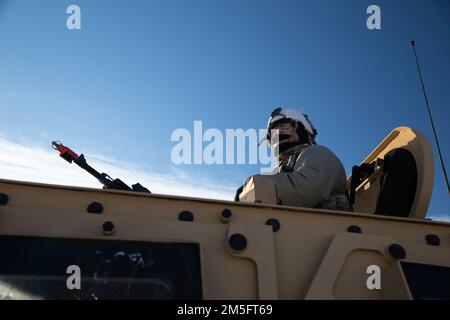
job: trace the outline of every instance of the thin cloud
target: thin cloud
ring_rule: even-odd
[[[443,213],[441,214],[431,214],[426,217],[429,218],[435,221],[439,221],[450,222],[450,215],[448,214]]]

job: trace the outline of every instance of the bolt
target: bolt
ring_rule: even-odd
[[[236,251],[243,251],[247,246],[247,240],[245,236],[241,234],[233,234],[229,239],[228,241],[231,248]]]
[[[110,235],[114,233],[115,229],[113,222],[109,221],[106,221],[103,225],[103,233],[106,235]]]
[[[179,218],[178,216],[179,221],[193,221],[194,219],[194,218],[193,214],[189,211],[186,210],[179,213]]]
[[[87,211],[88,213],[101,214],[103,211],[103,205],[101,203],[95,202],[93,202],[88,206]]]
[[[9,200],[9,198],[7,194],[1,193],[0,194],[0,205],[2,206],[6,206]]]
[[[361,228],[357,225],[351,225],[347,228],[347,232],[354,233],[362,233],[362,232]]]
[[[438,235],[432,234],[427,234],[425,238],[427,244],[433,246],[439,246],[440,244],[440,239]]]
[[[280,223],[277,219],[271,218],[266,221],[266,225],[271,225],[272,227],[273,232],[275,232],[279,231],[280,227],[281,227]]]
[[[227,208],[223,210],[220,215],[220,220],[225,223],[229,222],[230,218],[231,220],[232,215],[232,211],[229,209]]]
[[[406,253],[403,247],[398,244],[392,244],[388,246],[388,251],[390,255],[390,256],[396,260],[403,259],[406,257]]]

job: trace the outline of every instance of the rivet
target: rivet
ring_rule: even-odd
[[[362,232],[361,228],[357,225],[351,225],[347,228],[347,232],[354,233],[362,233]]]
[[[194,216],[193,216],[192,212],[186,210],[181,212],[180,212],[178,217],[179,221],[192,221],[194,220]]]
[[[220,215],[220,220],[225,223],[229,222],[232,216],[232,211],[229,209],[227,208],[223,210]]]
[[[88,213],[101,214],[103,211],[103,205],[101,203],[97,202],[93,202],[88,206],[87,211]]]
[[[438,235],[432,234],[427,234],[425,238],[427,244],[433,246],[439,246],[440,244],[440,239]]]
[[[113,222],[109,221],[107,221],[103,224],[102,229],[103,227],[103,233],[106,235],[110,235],[114,233],[115,229]]]

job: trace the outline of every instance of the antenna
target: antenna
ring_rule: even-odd
[[[450,188],[447,175],[445,168],[444,162],[442,157],[440,147],[433,120],[426,93],[420,68],[418,59],[415,48],[415,41],[411,41],[411,45],[413,50],[420,79],[423,93],[425,100],[428,113],[432,128],[437,147],[438,152],[442,168],[445,178],[447,186],[448,192],[450,195]]]

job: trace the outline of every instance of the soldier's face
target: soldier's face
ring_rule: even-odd
[[[297,132],[297,128],[296,124],[290,123],[283,123],[274,127],[271,132],[272,134],[272,145],[275,149],[279,144],[290,142],[297,142],[300,140],[298,135]]]

